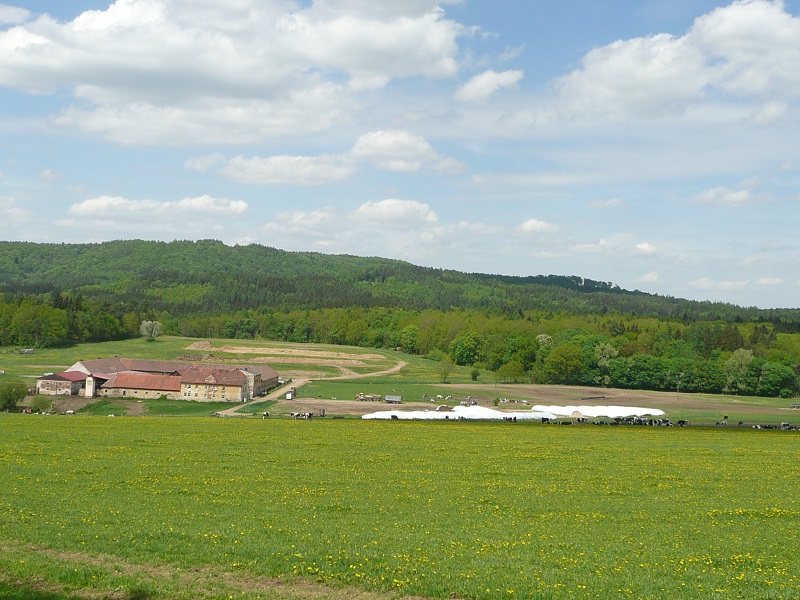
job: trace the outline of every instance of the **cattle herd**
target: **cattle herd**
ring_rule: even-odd
[[[309,420],[313,417],[313,413],[311,412],[291,412],[290,414],[290,418],[294,419]]]

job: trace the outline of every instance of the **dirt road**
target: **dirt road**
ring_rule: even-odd
[[[366,373],[357,373],[343,366],[337,366],[340,372],[340,375],[324,378],[326,380],[334,380],[355,379],[379,376],[391,375],[400,371],[407,365],[407,361],[398,361],[395,365],[388,369]],[[300,388],[313,380],[310,378],[295,378],[290,382],[278,388],[273,390],[263,397],[255,398],[246,405],[252,405],[282,398],[291,387]],[[238,412],[245,404],[237,404],[218,413],[222,416],[245,416]],[[302,411],[302,399],[296,401],[298,408]],[[341,409],[341,405],[337,400],[337,409]],[[364,403],[352,403],[363,407]],[[371,412],[375,410],[374,408],[366,412]]]

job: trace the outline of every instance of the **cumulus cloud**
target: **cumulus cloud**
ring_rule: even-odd
[[[659,273],[655,271],[651,271],[641,276],[637,280],[637,282],[642,283],[650,284],[659,283],[661,280]]]
[[[425,167],[447,171],[460,171],[464,166],[454,159],[440,156],[423,137],[402,130],[381,130],[362,135],[347,155],[353,160],[370,162],[383,169],[402,172],[415,172]]]
[[[523,76],[523,72],[519,70],[510,70],[499,72],[492,70],[488,70],[475,76],[456,91],[455,95],[456,99],[467,102],[486,102],[497,92],[503,89],[515,89]]]
[[[220,173],[232,180],[245,183],[273,184],[320,185],[346,179],[353,171],[352,165],[343,162],[341,158],[334,156],[318,156],[314,157],[300,156],[276,156],[265,158],[247,158],[239,156],[227,161]]]
[[[394,79],[412,77],[453,77],[457,71],[458,38],[467,30],[444,15],[435,2],[422,0],[386,3],[324,0],[305,5],[274,0],[259,2],[197,2],[193,0],[118,0],[104,10],[86,11],[69,23],[59,23],[45,15],[27,21],[10,30],[0,32],[0,85],[32,93],[50,93],[62,89],[72,90],[79,103],[54,119],[56,125],[79,129],[125,143],[229,143],[258,141],[269,135],[311,132],[331,127],[342,111],[358,109],[346,91],[381,87]],[[28,18],[27,11],[3,6],[0,17],[16,23]]]
[[[212,217],[226,216],[230,217],[241,216],[248,211],[247,203],[223,198],[219,199],[205,195],[200,197],[188,198],[173,202],[163,202],[147,199],[133,200],[117,196],[102,196],[86,200],[72,205],[68,210],[68,214],[77,217],[85,217],[95,219],[107,219],[123,221],[130,219],[139,219],[150,220],[157,216],[170,218],[176,221],[183,221],[201,216]]]
[[[714,204],[724,206],[740,206],[751,203],[754,199],[753,194],[747,189],[733,190],[722,186],[718,186],[702,193],[698,196],[698,200],[703,203]]]
[[[327,239],[331,232],[339,229],[339,217],[335,208],[330,206],[326,206],[318,209],[291,211],[282,211],[276,216],[276,220],[265,225],[264,230],[272,234],[277,234],[295,236],[301,234],[305,237],[316,238],[314,242],[318,244],[321,242],[326,245],[330,243]]]
[[[431,210],[430,205],[413,200],[386,199],[384,200],[367,202],[358,207],[352,214],[353,219],[389,228],[395,228],[400,227],[404,228],[411,227],[415,225],[430,224],[438,222],[438,216]]]
[[[0,4],[0,25],[6,24],[9,25],[14,25],[19,24],[27,20],[31,13],[25,9],[3,4]]]
[[[200,156],[186,161],[185,166],[191,170],[206,171],[219,166],[219,173],[231,180],[247,183],[271,184],[320,185],[343,180],[351,176],[361,163],[369,163],[379,168],[399,172],[412,173],[425,169],[456,173],[461,171],[466,167],[457,160],[438,154],[424,138],[406,131],[395,130],[385,131],[381,130],[362,135],[348,152],[339,155],[297,156],[245,157],[239,156],[228,159],[219,154]]]
[[[554,224],[533,218],[525,221],[519,225],[518,230],[520,232],[526,234],[542,233],[558,231],[560,229]]]
[[[379,201],[366,202],[346,214],[333,207],[280,213],[275,220],[264,225],[263,230],[268,237],[268,243],[291,249],[305,249],[312,247],[322,251],[351,253],[355,244],[360,255],[376,255],[413,261],[429,259],[437,254],[440,249],[451,244],[457,227],[442,223],[428,204],[412,200],[386,199]]]
[[[656,246],[648,242],[633,242],[633,234],[623,233],[608,236],[600,239],[597,242],[577,244],[572,247],[573,251],[580,254],[589,254],[613,256],[622,256],[626,257],[635,256],[652,256],[656,254],[658,250]]]
[[[738,0],[727,6],[718,8],[698,18],[684,36],[660,34],[623,40],[592,50],[584,56],[578,69],[556,81],[559,98],[570,118],[591,119],[599,117],[651,119],[682,114],[712,97],[729,96],[734,99],[765,100],[762,108],[751,117],[756,122],[767,122],[783,116],[785,99],[800,99],[800,81],[796,75],[797,49],[800,45],[800,19],[788,13],[782,0]]]

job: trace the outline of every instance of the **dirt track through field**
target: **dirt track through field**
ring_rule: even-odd
[[[336,366],[340,371],[340,375],[331,377],[320,378],[327,380],[345,380],[390,375],[398,372],[404,368],[408,363],[404,361],[398,361],[395,365],[387,369],[379,371],[374,371],[367,373],[357,373],[342,366]],[[312,381],[312,378],[301,378],[294,378],[291,382],[271,392],[264,397],[253,399],[248,405],[279,399],[292,387],[300,388]],[[243,405],[237,404],[237,405],[219,412],[220,415],[227,416],[239,416],[238,411]],[[342,406],[335,400],[337,411]],[[365,403],[353,403],[359,405]],[[297,408],[302,408],[299,404]],[[294,404],[299,401],[293,401]],[[325,364],[329,364],[326,360]]]
[[[351,587],[333,588],[302,578],[281,579],[226,571],[219,567],[211,566],[187,569],[173,566],[138,564],[130,563],[117,556],[84,554],[79,552],[61,551],[40,546],[17,545],[13,542],[5,541],[0,546],[0,551],[9,555],[37,555],[46,561],[63,562],[113,573],[119,573],[158,589],[160,581],[178,582],[180,586],[189,587],[197,599],[241,596],[250,593],[271,593],[284,600],[397,600],[398,594],[371,592]],[[101,590],[87,590],[73,590],[69,597],[91,599],[103,598],[123,600],[140,596],[135,592],[119,589],[105,593]],[[63,584],[49,581],[43,577],[34,582],[25,582],[24,587],[38,593],[60,597],[64,590]],[[21,585],[14,579],[8,579],[0,572],[0,582],[10,586]],[[424,600],[416,596],[404,596],[403,600]]]
[[[302,357],[313,359],[372,360],[385,360],[386,356],[379,354],[357,354],[306,349],[253,346],[233,346],[227,345],[215,348],[209,342],[205,341],[195,343],[187,347],[188,350],[212,352],[213,351],[238,354],[263,354],[287,357]]]

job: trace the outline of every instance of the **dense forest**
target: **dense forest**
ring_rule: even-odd
[[[423,268],[398,260],[288,252],[258,245],[230,247],[214,240],[162,242],[132,240],[92,244],[44,244],[0,242],[0,346],[48,346],[136,337],[142,320],[160,320],[165,333],[192,337],[263,338],[393,348],[439,360],[491,370],[498,381],[527,381],[789,397],[797,394],[800,381],[800,309],[761,309],[721,303],[699,302],[620,289],[612,283],[569,276],[514,277]]]

